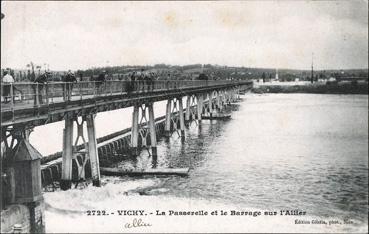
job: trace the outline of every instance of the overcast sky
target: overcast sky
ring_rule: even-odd
[[[37,64],[49,63],[52,70],[83,69],[94,66],[133,65],[150,65],[160,63],[185,65],[197,63],[226,65],[231,66],[308,69],[311,65],[311,58],[314,51],[314,64],[317,69],[325,69],[368,68],[368,1],[289,1],[197,2],[21,2],[1,2],[5,18],[1,20],[1,67],[23,68],[31,61]]]

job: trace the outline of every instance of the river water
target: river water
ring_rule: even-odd
[[[248,94],[243,97],[243,101],[233,107],[232,119],[225,121],[215,121],[203,120],[199,126],[194,121],[186,132],[186,139],[183,143],[175,132],[169,140],[160,139],[158,143],[158,167],[191,167],[189,177],[144,177],[140,178],[120,177],[102,177],[103,186],[99,188],[89,186],[83,189],[46,193],[46,232],[191,232],[195,231],[224,232],[366,232],[368,227],[368,96],[364,95],[273,94]],[[104,134],[122,129],[123,124],[130,125],[130,114],[121,119],[122,111],[111,113],[104,113],[105,117],[97,120],[97,134]],[[144,209],[146,214],[142,219],[153,226],[130,229],[123,228],[126,222],[131,223],[133,217],[113,215],[117,209]],[[146,168],[152,166],[152,158],[144,150],[137,159],[128,159],[115,166],[126,168]],[[208,216],[156,216],[156,210],[165,211],[168,215],[168,210],[193,211],[202,210],[210,212]],[[246,211],[277,211],[277,215],[241,216],[229,216],[231,210]],[[301,216],[290,216],[280,215],[281,210],[297,210],[307,212]],[[110,216],[86,216],[86,210],[106,210]],[[37,148],[45,150],[37,140],[42,131],[35,129],[33,141]],[[296,219],[313,222],[313,220],[324,221],[328,224],[296,224]],[[164,103],[157,104],[156,116],[164,114]],[[214,210],[219,211],[218,215],[209,215]],[[337,221],[339,224],[329,225],[329,221]],[[220,209],[229,214],[220,216]],[[101,126],[103,120],[106,124]]]

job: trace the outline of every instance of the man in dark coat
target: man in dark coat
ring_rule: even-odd
[[[127,93],[129,94],[133,91],[134,91],[136,87],[135,88],[136,78],[136,73],[135,71],[131,73],[130,76],[130,81],[127,89]]]
[[[206,74],[202,73],[201,73],[198,78],[198,80],[208,80],[208,76]]]
[[[43,100],[42,95],[44,87],[48,80],[48,78],[50,75],[50,73],[49,72],[45,72],[45,73],[37,77],[34,81],[34,83],[36,83],[34,90],[38,92],[36,93],[35,91],[34,102],[36,104],[43,104]],[[47,89],[44,91],[46,92],[45,95],[47,99]]]
[[[77,81],[76,77],[75,76],[71,71],[70,69],[65,77],[66,87],[65,91],[66,89],[66,96],[67,100],[70,100],[72,95],[73,83],[76,83]]]
[[[95,82],[98,95],[100,93],[102,93],[101,87],[102,85],[106,80],[106,72],[104,71],[102,71],[97,78],[96,83]]]

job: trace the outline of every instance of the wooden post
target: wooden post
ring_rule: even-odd
[[[183,140],[185,137],[185,128],[184,117],[183,104],[182,97],[181,97],[178,99],[179,103],[179,110],[180,124],[181,136]]]
[[[204,93],[203,96],[203,103],[206,101],[208,102],[206,103],[209,104],[209,102],[208,93]],[[203,111],[203,114],[206,115],[207,115],[208,111],[208,105],[206,107],[205,107],[204,103],[203,105],[203,109],[202,107]]]
[[[185,121],[188,122],[190,121],[191,107],[191,96],[187,96],[186,105]]]
[[[166,136],[170,136],[171,124],[171,104],[172,100],[170,99],[168,99],[166,107],[166,111],[165,128],[165,134]]]
[[[219,96],[219,110],[222,111],[223,107],[224,92],[222,91],[220,91]]]
[[[63,134],[63,145],[62,166],[62,175],[60,183],[60,188],[63,190],[67,190],[71,188],[72,176],[72,170],[73,142],[73,118],[67,116],[65,120],[65,128]]]
[[[226,92],[224,89],[222,92],[222,100],[221,104],[222,110],[226,105]]]
[[[217,91],[216,100],[216,106],[217,110],[220,110],[220,91]]]
[[[226,104],[229,105],[230,103],[230,90],[227,90],[226,93]]]
[[[156,135],[155,122],[153,106],[153,103],[151,103],[147,106],[149,106],[149,126],[150,134],[151,146],[153,158],[157,156],[157,144]]]
[[[213,93],[214,92],[210,92],[209,95],[209,99],[208,103],[209,107],[209,113],[211,119],[212,116],[213,108],[212,107]]]
[[[98,156],[97,145],[95,128],[94,115],[92,114],[86,117],[87,126],[88,140],[88,149],[90,160],[91,169],[91,173],[93,185],[94,186],[100,187],[101,186],[100,175],[99,158]]]
[[[202,107],[201,111],[202,109],[202,114],[205,115],[207,114],[207,105],[206,107],[205,103],[207,99],[207,93],[204,93],[203,96]]]
[[[199,120],[203,119],[201,117],[202,113],[203,101],[203,96],[202,94],[198,94],[197,97],[197,119]]]
[[[38,108],[40,104],[39,101],[39,84],[37,83],[34,85],[36,86],[35,89],[35,103],[34,103]]]
[[[138,148],[137,150],[138,144],[138,126],[139,108],[137,104],[135,105],[134,106],[132,121],[131,138],[131,152],[133,155],[137,155],[138,153]]]

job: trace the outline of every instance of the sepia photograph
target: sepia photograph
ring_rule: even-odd
[[[1,1],[1,206],[1,233],[368,233],[368,0],[328,0],[162,1],[12,1]]]

